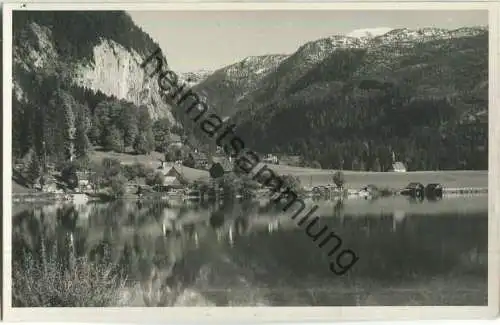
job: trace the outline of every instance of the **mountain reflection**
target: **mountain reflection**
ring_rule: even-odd
[[[245,283],[271,288],[284,281],[289,286],[303,278],[322,289],[331,286],[345,286],[353,288],[363,282],[393,286],[414,283],[441,276],[473,277],[476,282],[486,281],[487,223],[487,211],[471,208],[465,212],[449,211],[438,202],[429,203],[399,202],[363,202],[333,201],[308,201],[308,205],[317,204],[320,225],[329,225],[360,258],[359,262],[345,277],[337,277],[328,270],[330,259],[289,216],[271,203],[249,202],[220,204],[216,206],[179,205],[166,202],[132,202],[120,201],[104,204],[44,206],[28,208],[13,216],[13,256],[21,263],[26,253],[40,259],[44,245],[57,248],[57,258],[70,268],[71,256],[86,256],[91,261],[99,263],[105,260],[117,265],[117,271],[126,274],[129,287],[139,286],[141,294],[139,306],[165,306],[177,304],[188,288],[196,287],[217,305],[232,304],[217,291],[238,288]],[[272,304],[295,304],[274,296],[266,296],[265,300]],[[334,304],[337,298],[324,296],[314,304],[325,305]],[[426,209],[433,206],[437,213],[419,212],[416,208]]]

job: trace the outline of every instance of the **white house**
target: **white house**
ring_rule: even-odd
[[[262,162],[266,163],[277,164],[278,164],[278,157],[272,154],[268,154],[263,158]]]
[[[407,170],[405,164],[401,162],[395,162],[392,164],[392,168],[391,171],[394,172],[406,172]]]

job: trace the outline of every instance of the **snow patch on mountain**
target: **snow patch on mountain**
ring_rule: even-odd
[[[203,81],[210,75],[214,72],[210,70],[200,69],[202,70],[192,71],[193,72],[180,73],[179,78],[184,82],[190,87],[194,87],[193,86],[198,84]]]
[[[378,36],[383,35],[393,30],[393,28],[387,27],[373,27],[375,28],[371,28],[357,29],[352,31],[346,35],[347,37],[364,38],[372,38]]]

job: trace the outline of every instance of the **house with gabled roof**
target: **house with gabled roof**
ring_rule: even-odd
[[[209,172],[205,170],[201,170],[188,167],[180,165],[170,165],[170,166],[163,168],[162,172],[166,178],[169,177],[174,177],[180,184],[184,186],[194,182],[201,179],[208,180],[209,178]],[[168,178],[167,181],[172,181],[172,178]]]
[[[212,157],[212,165],[216,164],[220,164],[225,174],[229,173],[233,171],[234,171],[234,165],[232,161],[232,158],[227,158],[222,156]]]
[[[208,165],[208,158],[206,154],[202,152],[194,151],[196,152],[193,152],[189,153],[190,158],[193,162],[193,167],[196,169],[207,169]]]

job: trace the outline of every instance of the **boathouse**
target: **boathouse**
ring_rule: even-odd
[[[424,197],[425,189],[423,184],[415,182],[412,182],[405,188],[401,191],[401,194],[417,198],[422,198]]]
[[[429,199],[433,199],[442,198],[443,194],[443,188],[441,184],[435,183],[430,183],[432,184],[428,184],[425,189],[425,196]]]

